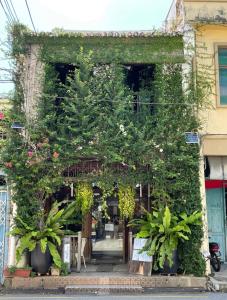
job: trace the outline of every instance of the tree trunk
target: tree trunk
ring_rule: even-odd
[[[91,242],[92,223],[92,214],[89,212],[84,216],[82,226],[82,237],[87,238],[87,242],[85,248],[84,254],[87,261],[88,259],[88,262],[91,258],[92,247]]]

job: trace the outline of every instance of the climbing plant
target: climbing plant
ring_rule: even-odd
[[[3,162],[9,179],[13,184],[14,200],[18,205],[18,217],[35,222],[39,211],[45,209],[48,200],[60,187],[64,181],[64,171],[74,165],[95,160],[99,163],[99,167],[90,171],[82,171],[77,173],[78,186],[77,195],[83,214],[89,211],[93,203],[92,182],[99,182],[100,186],[108,184],[107,194],[111,193],[115,183],[119,185],[119,206],[123,218],[132,218],[135,205],[133,187],[138,183],[151,185],[151,196],[157,200],[152,204],[171,204],[173,212],[177,214],[183,211],[189,214],[196,210],[201,211],[199,179],[199,145],[190,145],[185,143],[185,131],[197,131],[200,126],[196,111],[202,106],[206,92],[204,84],[195,86],[194,73],[190,72],[186,79],[188,85],[182,86],[182,67],[180,63],[166,63],[167,58],[156,64],[154,79],[151,83],[143,85],[137,95],[126,85],[126,70],[121,57],[108,55],[108,63],[100,63],[91,48],[82,48],[76,37],[71,39],[80,45],[70,55],[71,70],[62,82],[55,64],[58,57],[69,59],[69,51],[66,37],[60,37],[58,41],[64,41],[61,47],[54,52],[53,48],[54,40],[49,48],[41,42],[40,59],[44,65],[44,75],[41,79],[43,88],[39,100],[35,119],[31,120],[24,114],[23,67],[22,57],[27,53],[26,43],[34,38],[22,27],[23,31],[13,29],[13,53],[21,67],[15,79],[16,87],[12,109],[9,117],[11,122],[21,122],[24,126],[24,131],[16,131],[8,127],[9,137],[3,156]],[[202,228],[198,226],[192,229],[192,239],[179,246],[181,251],[188,254],[182,257],[182,272],[204,275],[205,265],[200,251]],[[46,39],[41,34],[37,39]],[[134,104],[139,101],[139,110]],[[103,45],[105,39],[99,43]],[[145,54],[145,63],[148,58]],[[109,47],[107,52],[111,54]]]

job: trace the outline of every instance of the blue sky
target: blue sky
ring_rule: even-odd
[[[50,31],[55,27],[73,30],[151,30],[162,26],[171,4],[173,0],[86,0],[27,0],[35,26],[37,31]],[[18,16],[20,22],[25,24],[32,29],[32,25],[29,16],[25,0],[11,0]],[[7,20],[1,5],[0,7],[0,45],[6,38],[6,26]],[[0,82],[0,94],[9,91],[13,86]],[[8,67],[8,63],[5,59],[4,55],[1,51],[0,56],[0,68]],[[4,77],[4,72],[0,70],[0,79]],[[6,0],[2,0],[3,6]]]

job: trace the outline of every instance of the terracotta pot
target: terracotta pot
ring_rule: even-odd
[[[15,273],[13,273],[13,276],[16,277],[23,277],[25,278],[30,277],[31,271],[32,270],[26,269],[16,269]]]
[[[8,278],[12,278],[14,275],[14,273],[9,272],[8,268],[6,268],[6,270],[5,268],[3,272],[4,276],[4,277]]]
[[[15,272],[11,273],[8,268],[6,268],[3,273],[5,275],[3,276],[7,278],[18,277],[22,277],[26,278],[30,276],[31,270],[27,269],[22,269],[24,268],[19,269],[16,269]]]

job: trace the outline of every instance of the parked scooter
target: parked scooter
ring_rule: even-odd
[[[221,256],[220,247],[218,243],[214,242],[210,242],[209,245],[209,250],[210,254],[209,257],[211,265],[212,266],[214,271],[217,272],[219,272],[221,268]]]

